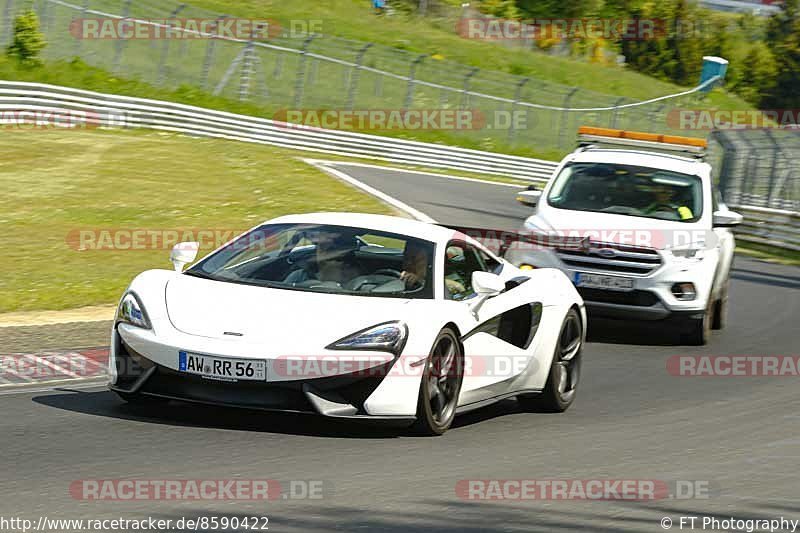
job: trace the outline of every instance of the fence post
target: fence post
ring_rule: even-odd
[[[303,42],[300,52],[300,56],[297,70],[297,74],[295,84],[294,108],[299,108],[302,103],[304,91],[305,77],[305,71],[307,59],[307,53],[310,46],[316,35],[312,34],[307,37]]]
[[[78,35],[72,36],[75,37],[75,48],[73,54],[76,57],[80,57],[80,54],[82,46],[83,36],[79,29]],[[81,18],[85,21],[90,4],[90,0],[84,0],[82,5],[81,14]],[[74,18],[73,21],[74,24]]]
[[[115,71],[119,71],[121,59],[122,54],[125,43],[125,39],[117,39],[115,45],[115,53],[113,61],[113,68]],[[125,0],[124,5],[122,17],[125,19],[129,18],[130,14],[130,8],[132,0]]]
[[[769,182],[767,201],[767,206],[771,205],[776,192],[777,178],[777,170],[779,154],[782,154],[782,150],[778,141],[774,136],[771,130],[767,129],[764,132],[772,144],[772,160]]]
[[[202,68],[201,79],[201,85],[205,91],[209,89],[209,82],[210,70],[214,60],[215,51],[217,36],[210,36],[208,42]],[[219,31],[219,25],[229,15],[221,15],[214,24],[214,30],[218,35]]]
[[[514,96],[514,100],[511,105],[511,124],[509,128],[508,140],[509,144],[512,144],[516,133],[515,126],[514,128],[515,121],[514,116],[518,102],[521,100],[521,94],[524,87],[530,80],[530,78],[523,78],[517,82]]]
[[[166,76],[166,63],[169,51],[169,48],[171,39],[169,26],[171,26],[171,21],[176,18],[179,13],[186,7],[186,4],[181,4],[172,11],[165,22],[168,28],[165,28],[165,33],[162,46],[157,74],[157,85],[161,85],[164,83]]]
[[[356,93],[364,57],[369,48],[373,46],[373,43],[366,43],[358,52],[356,58],[356,65],[352,68],[352,72],[350,76],[346,107],[348,110],[352,110],[354,106],[354,101]]]
[[[570,112],[565,109],[561,115],[561,119],[559,123],[559,129],[558,133],[559,137],[558,147],[564,146],[564,140],[565,130],[567,125],[568,119],[568,113]],[[567,94],[564,99],[562,105],[563,108],[568,108],[572,98],[580,88],[576,87],[572,87]]]
[[[462,87],[461,96],[461,108],[465,109],[469,106],[470,100],[469,90],[470,88],[470,82],[472,78],[481,69],[474,67],[465,75]]]
[[[428,0],[420,0],[419,3],[419,7],[418,9],[419,15],[424,16],[427,14],[428,4]]]
[[[622,104],[627,99],[624,97],[618,99],[613,103],[614,108],[611,113],[610,122],[609,128],[617,128],[617,123],[618,113],[619,109],[618,106]]]
[[[718,187],[725,203],[731,202],[731,194],[730,190],[732,186],[732,178],[731,174],[734,163],[736,149],[734,144],[729,140],[724,132],[717,130],[713,130],[711,135],[716,142],[722,147],[723,151],[722,159],[718,175],[719,177]]]
[[[423,54],[416,57],[412,62],[409,70],[407,90],[404,102],[403,109],[406,110],[410,107],[413,102],[414,87],[415,85],[416,70],[418,66],[424,59],[427,56]]]
[[[247,99],[249,95],[250,82],[253,72],[254,41],[253,42],[251,34],[251,40],[245,45],[241,75],[240,79],[239,96],[239,100],[242,101]]]
[[[13,0],[6,0],[3,16],[3,28],[2,39],[0,39],[0,44],[4,45],[9,44],[13,41],[13,18],[14,14],[13,5]]]

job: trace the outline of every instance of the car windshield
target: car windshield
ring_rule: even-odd
[[[433,295],[433,271],[434,243],[402,235],[367,229],[342,226],[309,224],[273,224],[262,226],[243,235],[186,271],[187,275],[219,281],[305,291],[370,296],[430,299]]]
[[[696,176],[652,168],[608,163],[574,163],[564,167],[556,178],[547,198],[548,203],[553,207],[572,210],[619,214],[685,222],[696,222],[702,215],[702,193],[701,180]]]

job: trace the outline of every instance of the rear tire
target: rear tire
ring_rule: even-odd
[[[518,402],[524,410],[544,412],[563,412],[571,406],[575,398],[580,377],[581,363],[581,355],[584,337],[583,326],[579,313],[575,308],[571,308],[564,319],[559,336],[545,389],[541,394],[518,396]]]
[[[416,433],[429,436],[435,436],[440,435],[447,431],[453,422],[463,379],[464,359],[460,341],[455,331],[450,328],[444,328],[439,334],[434,342],[424,367],[418,399],[417,418],[414,428]]]

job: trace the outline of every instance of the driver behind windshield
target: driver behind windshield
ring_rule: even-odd
[[[653,191],[654,201],[644,209],[644,213],[649,214],[662,212],[676,214],[682,220],[692,219],[694,216],[691,209],[675,200],[675,190],[671,187],[661,184],[654,184]]]
[[[341,285],[357,276],[361,273],[351,254],[354,249],[354,237],[337,232],[323,231],[315,233],[310,233],[305,236],[315,245],[314,261],[309,261],[300,269],[293,271],[283,282],[295,284],[311,280]]]

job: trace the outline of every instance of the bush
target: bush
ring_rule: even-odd
[[[7,50],[7,54],[12,57],[17,59],[20,63],[27,65],[39,65],[42,63],[40,55],[46,44],[44,37],[39,28],[39,22],[38,17],[34,11],[28,11],[16,16],[14,23],[14,31],[13,40]]]

